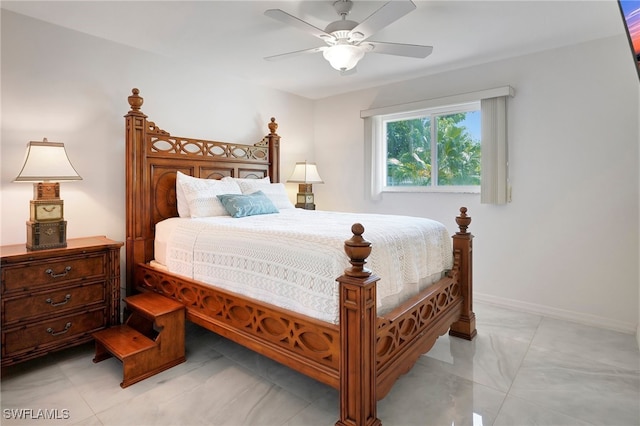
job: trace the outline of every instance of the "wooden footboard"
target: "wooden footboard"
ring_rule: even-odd
[[[386,395],[398,377],[410,370],[420,355],[429,350],[438,338],[451,327],[450,334],[471,340],[476,335],[475,322],[471,299],[472,257],[472,235],[466,231],[471,219],[466,215],[467,209],[462,207],[456,221],[460,229],[454,236],[454,266],[447,276],[383,317],[376,317],[376,282],[380,279],[364,266],[371,251],[371,244],[362,237],[364,229],[359,223],[352,227],[353,237],[345,242],[345,250],[352,266],[337,280],[340,284],[340,418],[335,426],[374,426],[382,424],[377,417],[377,401]]]

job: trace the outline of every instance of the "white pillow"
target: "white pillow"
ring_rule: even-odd
[[[216,195],[233,194],[242,194],[240,188],[235,181],[197,178],[182,174],[177,176],[177,186],[180,185],[185,199],[188,205],[190,217],[201,217],[228,216],[229,214]]]
[[[182,183],[185,179],[185,177],[191,177],[186,175],[179,171],[177,171],[176,182],[176,189],[177,209],[179,217],[183,218],[186,217],[190,217],[189,206],[182,187]]]
[[[228,176],[225,177],[221,180],[228,181],[235,181],[241,188],[242,190],[242,185],[245,184],[269,184],[271,183],[270,178],[269,176],[259,179],[255,178],[236,178]]]
[[[270,199],[279,210],[284,209],[295,209],[295,206],[290,202],[289,196],[283,183],[273,183],[261,188],[250,191],[253,192],[260,190]]]
[[[269,176],[262,179],[241,179],[226,177],[222,180],[234,180],[240,188],[243,194],[250,194],[260,190],[271,200],[278,210],[295,208],[295,207],[290,200],[283,183],[270,183]]]

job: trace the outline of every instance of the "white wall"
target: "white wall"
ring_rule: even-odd
[[[142,111],[159,126],[174,135],[254,144],[268,133],[267,122],[274,115],[280,125],[283,177],[292,171],[296,161],[306,158],[312,161],[312,101],[286,93],[251,85],[228,76],[215,75],[211,70],[198,69],[151,54],[66,29],[3,10],[1,30],[1,77],[2,91],[0,244],[23,244],[26,239],[25,221],[29,218],[29,201],[32,197],[31,184],[11,183],[21,168],[27,141],[46,138],[50,141],[64,142],[71,160],[83,180],[61,184],[61,197],[64,201],[69,238],[91,235],[104,235],[121,241],[125,239],[124,116],[129,109],[127,98],[133,87],[139,88],[145,101]],[[295,196],[296,186],[290,183],[291,199]]]
[[[467,206],[473,219],[475,293],[478,299],[633,333],[638,323],[638,262],[639,256],[638,187],[638,81],[633,68],[626,39],[622,36],[449,72],[317,101],[315,111],[315,155],[320,173],[327,184],[315,186],[316,202],[320,208],[380,212],[432,217],[455,229],[454,217],[459,206]],[[510,161],[513,202],[505,206],[480,205],[478,195],[385,193],[379,203],[366,200],[364,192],[364,136],[360,110],[496,87],[512,84],[517,94],[508,103]]]

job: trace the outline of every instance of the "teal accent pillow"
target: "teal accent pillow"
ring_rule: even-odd
[[[217,197],[230,215],[235,218],[256,215],[278,213],[279,211],[272,202],[263,192],[260,190],[250,194],[229,194],[217,195]]]

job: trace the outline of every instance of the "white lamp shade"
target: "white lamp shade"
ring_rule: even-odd
[[[72,165],[68,157],[63,143],[49,142],[45,139],[41,142],[36,142],[32,141],[27,144],[27,149],[24,163],[20,172],[14,181],[19,182],[69,181],[70,180],[82,180],[82,179]]]
[[[301,162],[297,162],[293,172],[287,182],[298,183],[324,183],[318,173],[317,168],[315,163]]]
[[[329,61],[332,67],[337,70],[344,71],[348,71],[355,67],[360,59],[362,59],[365,53],[361,47],[347,44],[337,44],[324,50],[323,53],[324,58]]]

